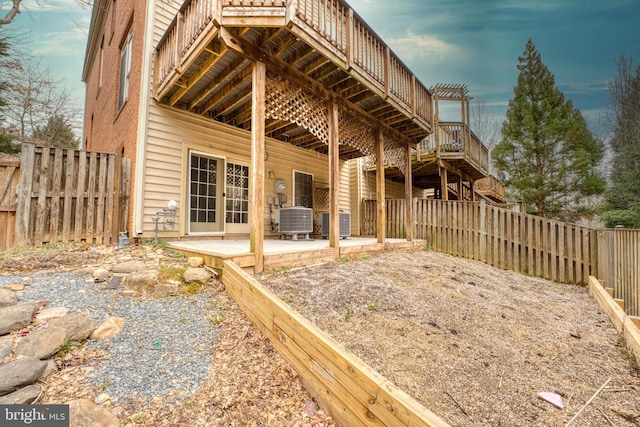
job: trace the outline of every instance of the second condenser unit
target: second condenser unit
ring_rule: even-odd
[[[345,238],[351,236],[350,225],[350,213],[344,212],[339,212],[339,234],[341,238]],[[328,238],[330,233],[329,228],[329,212],[324,212],[319,215],[321,215],[321,222],[322,226],[321,229],[322,233],[322,237]]]

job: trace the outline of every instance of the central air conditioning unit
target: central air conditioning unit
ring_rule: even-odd
[[[278,229],[281,234],[281,239],[286,239],[286,235],[291,235],[293,240],[297,240],[297,234],[305,234],[305,240],[309,240],[309,234],[313,232],[313,211],[311,208],[297,207],[291,207],[281,208],[276,210],[276,221],[278,224]]]
[[[350,222],[350,213],[344,212],[339,212],[339,235],[344,239],[351,235]],[[322,233],[321,233],[323,238],[328,238],[330,233],[329,228],[330,228],[329,221],[329,213],[324,211],[321,215]]]

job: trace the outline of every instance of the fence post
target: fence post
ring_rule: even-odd
[[[486,202],[483,200],[481,200],[479,206],[480,210],[479,215],[480,213],[479,226],[479,257],[481,262],[486,262]]]
[[[31,194],[33,178],[33,172],[36,146],[32,143],[23,143],[20,164],[20,177],[18,187],[18,193],[16,217],[15,236],[14,245],[23,245],[29,243],[31,200]]]
[[[612,266],[613,264],[612,272],[611,276],[614,282],[608,286],[614,288],[614,298],[618,297],[619,291],[618,263],[618,248],[617,239],[618,231],[614,227],[612,240],[613,242],[613,261]]]
[[[119,231],[126,231],[120,228],[124,225],[120,224],[121,220],[120,210],[121,204],[121,194],[123,159],[121,155],[116,155],[109,171],[109,175],[112,180],[112,185],[109,189],[112,199],[112,210],[111,223],[109,224],[110,230],[109,238],[111,239],[110,243],[114,244],[118,242]]]

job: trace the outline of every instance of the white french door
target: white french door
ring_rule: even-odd
[[[225,159],[196,151],[191,151],[189,157],[189,211],[188,234],[223,234],[225,230],[224,198],[225,184]]]

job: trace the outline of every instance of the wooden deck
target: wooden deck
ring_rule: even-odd
[[[251,128],[251,65],[257,61],[265,62],[267,70],[267,112],[266,135],[305,148],[327,153],[327,102],[334,102],[340,107],[340,157],[344,160],[374,153],[375,129],[382,130],[389,149],[414,146],[430,134],[433,128],[432,94],[388,47],[343,0],[267,0],[258,2],[246,0],[186,0],[156,48],[154,96],[159,102],[246,129]]]
[[[439,136],[437,143],[435,133],[419,144],[416,153],[416,169],[421,165],[435,163],[437,159],[446,160],[454,168],[460,171],[464,176],[475,180],[483,178],[487,175],[489,163],[488,150],[466,124],[461,122],[439,122],[437,132]],[[428,168],[417,176],[428,175]],[[435,173],[437,176],[437,165],[435,165]]]
[[[460,176],[465,181],[473,182],[485,178],[488,172],[489,166],[488,150],[464,122],[439,122],[436,132],[440,134],[436,141],[435,133],[424,139],[412,153],[412,168],[413,186],[423,188],[438,188],[441,184],[441,166],[448,173],[448,182],[455,182]],[[391,165],[386,165],[385,172],[386,177],[398,181],[404,181],[404,174],[399,168]],[[375,172],[375,158],[372,156],[366,159],[367,171]],[[504,204],[504,195],[500,202]]]
[[[420,241],[409,242],[403,239],[386,239],[385,244],[377,243],[376,238],[351,238],[340,240],[339,252],[329,246],[329,241],[324,239],[296,240],[265,239],[264,244],[264,265],[267,270],[285,266],[289,267],[309,265],[321,262],[333,261],[341,257],[359,256],[377,253],[387,250],[400,250],[413,249],[425,245]],[[249,252],[249,240],[179,240],[168,242],[167,247],[190,256],[199,256],[204,258],[206,265],[221,270],[225,260],[229,260],[251,273],[255,263],[255,255]]]
[[[462,84],[438,84],[430,88],[434,95],[434,132],[422,140],[411,153],[411,173],[413,186],[421,188],[430,188],[439,191],[442,198],[446,188],[446,193],[459,200],[463,199],[461,192],[472,195],[471,184],[487,176],[489,169],[489,151],[475,133],[469,127],[469,103],[468,88]],[[438,118],[439,102],[452,101],[460,104],[461,117],[459,121],[443,121]],[[404,172],[396,165],[385,163],[385,176],[399,182],[404,181],[405,177]],[[376,158],[370,156],[364,160],[368,171],[375,171]],[[467,183],[463,187],[462,182]]]
[[[475,191],[479,193],[488,198],[494,202],[499,203],[506,203],[506,193],[504,185],[496,178],[492,175],[491,175],[475,182]]]

